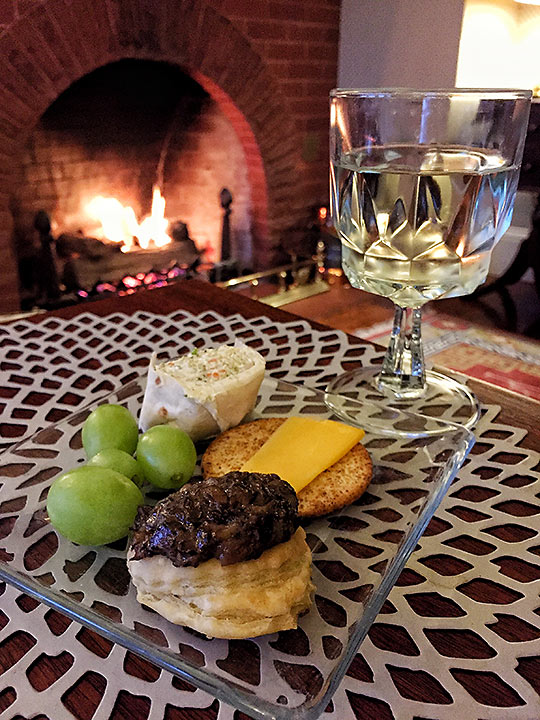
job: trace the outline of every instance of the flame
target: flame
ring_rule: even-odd
[[[96,196],[86,205],[86,213],[91,217],[101,223],[101,227],[96,234],[112,242],[122,244],[121,251],[126,252],[136,249],[135,237],[140,248],[145,249],[152,247],[158,248],[171,243],[171,238],[167,233],[169,222],[165,216],[165,209],[166,203],[158,186],[153,186],[151,213],[139,223],[132,206],[124,206],[115,198]]]
[[[169,223],[165,216],[165,200],[161,194],[160,188],[154,185],[151,211],[151,215],[143,220],[139,227],[139,234],[136,235],[139,241],[139,245],[144,249],[148,248],[152,241],[156,247],[161,247],[170,243],[171,239],[167,233]]]

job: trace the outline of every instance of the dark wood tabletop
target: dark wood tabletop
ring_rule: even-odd
[[[113,313],[131,314],[140,310],[160,314],[168,314],[180,308],[198,314],[211,309],[225,316],[236,314],[251,318],[263,315],[277,322],[291,321],[298,318],[290,313],[260,303],[232,291],[222,290],[208,283],[195,280],[186,280],[163,288],[139,292],[122,297],[109,297],[102,300],[84,303],[30,318],[37,323],[51,317],[74,318],[82,313],[90,313],[101,316]],[[471,386],[483,402],[500,406],[500,418],[505,424],[525,429],[529,432],[521,443],[523,447],[540,451],[540,403],[480,381],[471,381]],[[89,683],[80,686],[69,701],[83,707],[88,697],[100,690]],[[155,675],[155,668],[145,661],[132,655],[130,661],[141,678]],[[178,714],[173,717],[209,720],[216,717],[212,709],[207,710],[190,710],[186,715]],[[60,656],[51,659],[50,668],[43,668],[43,679],[36,681],[46,688],[50,682],[47,673],[55,673],[54,664],[63,662]],[[128,700],[122,716],[139,720],[140,716],[135,705],[131,707]],[[108,641],[88,631],[91,642],[98,648],[107,646]],[[10,657],[0,658],[0,674],[10,667]],[[51,621],[61,626],[64,620],[57,612]],[[359,707],[357,714],[359,718],[370,717]],[[311,322],[314,329],[328,329],[321,325]],[[351,338],[351,342],[363,343],[359,338]],[[17,647],[12,647],[10,651],[17,655]],[[246,718],[241,713],[234,718]],[[41,713],[40,718],[50,717]],[[537,677],[537,687],[540,687],[540,681]],[[540,675],[540,666],[536,672]]]

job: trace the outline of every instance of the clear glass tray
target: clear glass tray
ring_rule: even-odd
[[[313,580],[317,588],[313,607],[300,620],[298,629],[250,640],[234,641],[211,639],[171,623],[137,603],[125,564],[125,541],[101,548],[77,546],[58,535],[47,520],[45,505],[48,489],[57,474],[84,462],[80,429],[89,411],[102,402],[120,402],[137,415],[142,401],[145,380],[141,378],[92,404],[58,424],[48,427],[3,453],[0,459],[0,578],[147,659],[189,681],[256,719],[305,720],[320,717],[418,540],[472,446],[475,437],[464,428],[434,419],[348,402],[348,422],[361,424],[367,430],[364,443],[373,457],[374,479],[362,499],[339,512],[304,524],[313,555]],[[328,407],[332,398],[316,390],[267,378],[263,382],[252,418],[308,414],[312,416],[333,417]],[[399,426],[406,435],[399,438],[388,436],[388,428]],[[416,437],[418,427],[432,435]]]

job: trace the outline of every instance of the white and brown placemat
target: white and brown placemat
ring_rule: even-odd
[[[397,582],[323,717],[345,720],[356,718],[453,720],[458,717],[488,720],[538,720],[540,716],[540,455],[520,446],[526,432],[497,423],[497,407],[487,407],[476,431],[476,445]],[[265,354],[270,374],[286,380],[321,385],[360,357],[367,364],[381,358],[373,347],[354,344],[340,331],[313,331],[304,320],[278,325],[265,318],[222,317],[213,311],[196,316],[181,310],[164,317],[141,311],[129,317],[119,313],[102,318],[86,313],[73,320],[49,318],[38,324],[22,320],[1,327],[0,440],[4,448],[143,373],[154,349],[172,355],[187,348],[242,339]],[[136,658],[128,651],[101,638],[10,587],[2,587],[0,605],[0,705],[6,718],[47,716],[52,720],[121,718],[126,696],[141,718],[242,720],[245,716],[185,682]],[[88,700],[83,709],[73,702],[74,689],[84,687]],[[54,663],[54,681],[44,688],[43,679]]]

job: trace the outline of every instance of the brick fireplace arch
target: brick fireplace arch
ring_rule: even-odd
[[[0,310],[7,311],[19,308],[16,261],[12,243],[12,221],[9,206],[12,180],[21,146],[46,109],[69,85],[92,70],[117,60],[129,58],[160,60],[176,64],[192,75],[219,104],[238,134],[246,155],[253,198],[254,246],[257,265],[268,266],[279,254],[279,245],[284,232],[305,214],[305,209],[295,201],[302,180],[299,176],[301,137],[291,118],[290,109],[265,61],[234,23],[202,0],[162,0],[158,3],[148,0],[93,0],[44,0],[33,5],[31,10],[15,19],[0,38],[0,220],[0,245],[4,259],[0,273]]]

